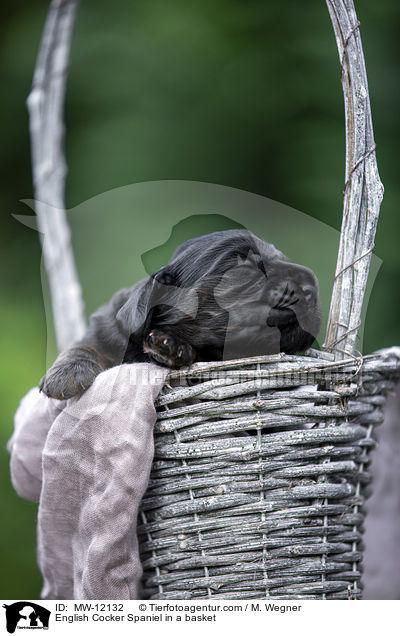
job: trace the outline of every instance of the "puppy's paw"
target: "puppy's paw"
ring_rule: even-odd
[[[55,362],[54,364],[43,377],[39,384],[39,389],[48,396],[60,400],[65,400],[75,396],[80,396],[90,387],[96,377],[102,370],[99,365],[90,360],[82,359],[73,361]]]
[[[191,365],[195,360],[196,356],[196,352],[190,344],[185,343],[170,333],[159,329],[153,329],[146,337],[143,344],[144,351],[156,362],[164,366],[171,368],[178,368]]]
[[[270,310],[267,320],[267,325],[271,327],[281,327],[287,325],[298,324],[295,312],[289,308],[283,308],[275,307]]]

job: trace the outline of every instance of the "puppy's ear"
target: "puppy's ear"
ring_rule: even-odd
[[[128,299],[118,312],[116,318],[128,335],[135,334],[140,335],[149,323],[151,319],[152,312],[154,307],[162,302],[168,291],[168,287],[177,284],[176,278],[171,269],[166,266],[144,280],[135,285]]]

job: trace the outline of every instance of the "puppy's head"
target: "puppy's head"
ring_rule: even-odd
[[[280,352],[295,353],[310,347],[321,325],[321,312],[318,295],[318,281],[310,269],[291,262],[276,248],[244,230],[229,230],[201,236],[185,242],[175,252],[169,264],[141,283],[122,311],[130,324],[130,330],[141,336],[149,329],[159,327],[171,329],[179,337],[193,346],[199,352],[199,359],[219,359]]]

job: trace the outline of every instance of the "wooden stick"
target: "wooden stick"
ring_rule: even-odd
[[[383,187],[378,173],[367,79],[358,19],[352,0],[326,0],[336,38],[341,67],[345,109],[346,133],[346,163],[342,225],[339,250],[326,336],[324,347],[334,352],[336,360],[355,353],[362,307],[381,202],[383,197]]]
[[[63,116],[66,80],[72,34],[79,0],[52,0],[47,17],[37,59],[31,91],[27,101],[30,123],[31,148],[35,206],[42,243],[44,261],[49,283],[56,337],[59,349],[65,348],[81,337],[85,330],[84,307],[71,244],[69,228],[65,210],[65,181],[67,169],[64,154],[64,125]]]

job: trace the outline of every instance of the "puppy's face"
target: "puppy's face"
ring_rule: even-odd
[[[229,316],[226,330],[224,346],[224,359],[281,352],[296,353],[309,347],[317,336],[321,323],[321,311],[318,295],[318,282],[312,270],[279,258],[268,259],[250,251],[244,261],[239,257],[237,265],[226,272],[213,292],[219,306],[225,309]]]
[[[147,329],[167,329],[182,341],[191,345],[197,351],[198,359],[206,360],[225,359],[280,352],[297,353],[311,346],[321,326],[321,310],[318,295],[318,282],[311,269],[289,262],[281,252],[248,232],[235,230],[215,233],[186,242],[179,248],[168,266],[156,275],[155,288],[150,296],[152,308],[147,319]]]

